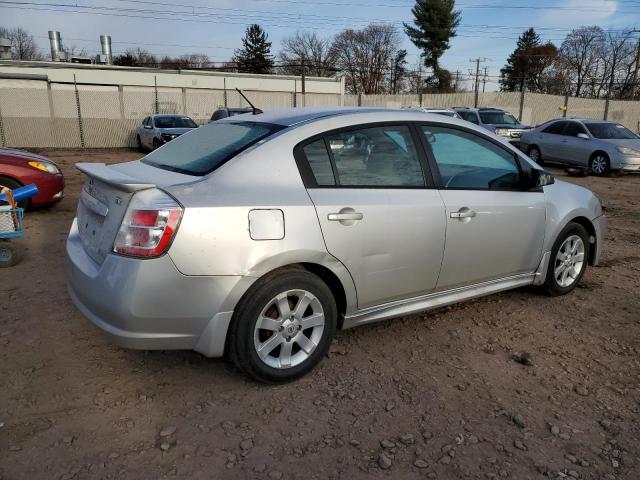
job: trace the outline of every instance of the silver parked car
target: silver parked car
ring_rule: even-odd
[[[284,382],[305,374],[325,356],[336,330],[405,315],[512,288],[538,284],[554,295],[569,293],[590,265],[599,261],[606,221],[599,200],[588,189],[554,180],[515,148],[483,129],[454,118],[408,110],[347,109],[292,109],[223,119],[193,131],[134,162],[112,165],[83,163],[76,166],[87,175],[67,244],[69,293],[81,313],[125,347],[149,349],[193,349],[211,357],[226,356],[251,377],[266,382]]]
[[[611,171],[640,171],[640,138],[635,134],[622,125],[613,122],[591,119],[567,119],[563,118],[547,122],[533,129],[523,133],[521,139],[521,148],[537,163],[541,164],[547,160],[586,168],[596,175],[605,175]]]
[[[164,144],[198,127],[194,120],[187,116],[183,115],[177,115],[162,114],[158,115],[153,115],[146,117],[138,128],[136,134],[136,141],[139,149],[155,150]]]

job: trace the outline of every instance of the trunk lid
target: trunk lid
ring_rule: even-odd
[[[135,193],[142,190],[188,183],[202,178],[166,171],[138,161],[109,165],[101,163],[79,163],[75,165],[86,176],[77,207],[77,223],[80,238],[87,254],[98,264],[102,264],[108,254],[112,251],[114,242],[131,199]]]

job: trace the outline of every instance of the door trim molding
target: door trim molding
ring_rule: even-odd
[[[391,318],[404,316],[444,306],[506,290],[533,284],[537,273],[520,274],[477,284],[435,293],[367,308],[345,316],[342,329],[346,329],[361,325]]]

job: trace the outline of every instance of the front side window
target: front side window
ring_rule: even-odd
[[[186,134],[181,136],[149,154],[144,158],[143,162],[160,168],[190,175],[204,175],[213,171],[225,162],[256,143],[268,137],[283,128],[283,126],[256,122],[240,122],[236,123],[224,122],[212,122],[200,128],[195,129]]]
[[[350,187],[415,187],[424,186],[425,182],[419,157],[408,126],[382,126],[345,131],[327,136],[326,140],[333,158],[339,185]]]
[[[514,116],[507,112],[497,111],[492,111],[490,112],[480,112],[480,117],[483,124],[497,124],[514,125],[518,124],[518,120]]]
[[[422,126],[423,133],[438,167],[444,188],[451,189],[468,189],[513,190],[520,188],[520,172],[514,155],[488,140],[474,134],[459,130],[442,127],[428,126]]]

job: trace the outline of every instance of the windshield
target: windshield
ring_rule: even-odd
[[[518,124],[518,120],[512,115],[506,112],[494,111],[496,112],[479,112],[481,119],[483,124],[506,124],[513,125]]]
[[[256,143],[283,128],[283,126],[263,123],[247,122],[213,122],[181,136],[149,154],[144,158],[143,162],[157,167],[191,175],[204,175],[213,171],[225,162]]]
[[[593,137],[600,139],[638,139],[639,137],[629,130],[620,124],[604,123],[586,123],[585,125]]]
[[[197,124],[190,118],[185,116],[163,116],[161,117],[154,117],[155,128],[196,128]]]

